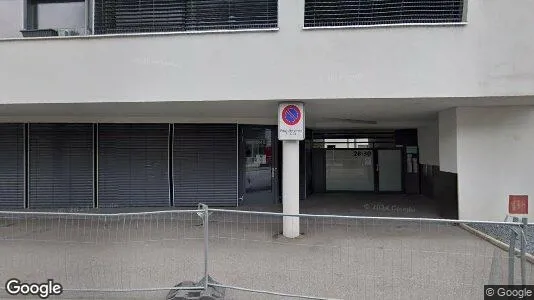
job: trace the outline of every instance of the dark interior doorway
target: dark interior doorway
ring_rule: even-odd
[[[279,198],[279,168],[277,132],[275,126],[245,125],[240,125],[239,162],[240,167],[239,176],[241,196],[239,205],[267,205],[277,203]]]

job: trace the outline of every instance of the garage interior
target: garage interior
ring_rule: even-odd
[[[447,205],[440,206],[435,190],[436,181],[432,173],[437,170],[420,164],[417,129],[389,130],[354,129],[348,130],[310,130],[306,130],[306,139],[300,142],[300,205],[302,213],[328,213],[362,215],[401,216],[438,218],[447,216]],[[246,166],[241,175],[244,179],[245,188],[241,188],[239,209],[247,209],[280,211],[282,201],[282,188],[280,181],[283,157],[277,154],[282,152],[281,145],[274,137],[277,127],[255,126],[240,126],[245,132],[250,128],[258,134],[251,139],[250,134],[244,133],[246,163],[240,164]],[[267,138],[263,137],[264,130]]]
[[[309,130],[305,141],[301,143],[301,213],[328,213],[358,215],[380,216],[439,217],[449,216],[445,207],[441,207],[434,189],[436,181],[432,174],[436,169],[420,164],[417,129],[385,130],[362,129],[358,130],[333,130]]]

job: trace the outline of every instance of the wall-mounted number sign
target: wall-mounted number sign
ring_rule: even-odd
[[[509,214],[512,215],[527,215],[528,213],[528,195],[509,195]]]
[[[372,156],[372,151],[368,150],[357,150],[353,152],[353,156],[356,157],[368,157]]]

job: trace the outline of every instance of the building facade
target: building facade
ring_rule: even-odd
[[[507,213],[507,197],[511,194],[534,195],[529,172],[534,168],[534,57],[533,1],[527,0],[423,0],[419,1],[315,0],[233,0],[71,1],[13,0],[0,3],[0,175],[0,208],[187,207],[201,202],[221,206],[257,205],[279,203],[283,197],[282,173],[291,165],[277,138],[278,106],[282,101],[301,102],[305,105],[306,140],[300,142],[298,169],[300,199],[325,191],[423,194],[436,199],[443,217],[501,221]]]

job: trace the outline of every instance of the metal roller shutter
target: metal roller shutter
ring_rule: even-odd
[[[169,169],[169,124],[98,124],[98,207],[158,207],[170,205]]]
[[[100,34],[127,33],[144,32],[158,32],[183,31],[185,27],[185,20],[187,3],[183,0],[164,0],[142,1],[121,0],[117,1],[103,0],[95,0],[95,33]]]
[[[29,124],[29,208],[84,208],[93,207],[93,124]]]
[[[181,0],[158,0],[144,1],[118,0],[95,0],[95,34],[133,33],[142,32],[169,32],[199,30],[222,30],[243,29],[276,28],[278,23],[278,0],[203,0],[199,1]]]
[[[220,30],[243,29],[266,28],[276,28],[278,23],[278,0],[204,0],[202,1],[193,1],[189,2],[186,10],[186,15],[185,22],[187,30]]]
[[[24,208],[24,194],[25,190],[24,185],[24,133],[24,124],[0,124],[0,198],[0,208]]]
[[[409,24],[417,23],[421,24],[432,23],[457,23],[462,22],[464,11],[464,0],[413,0],[409,1],[387,0],[305,0],[304,15],[304,27],[311,27],[336,26],[355,26],[376,25]]]
[[[194,206],[200,203],[217,206],[236,206],[237,196],[237,125],[233,124],[218,125],[214,124],[174,124],[174,135],[173,152],[174,206]]]

